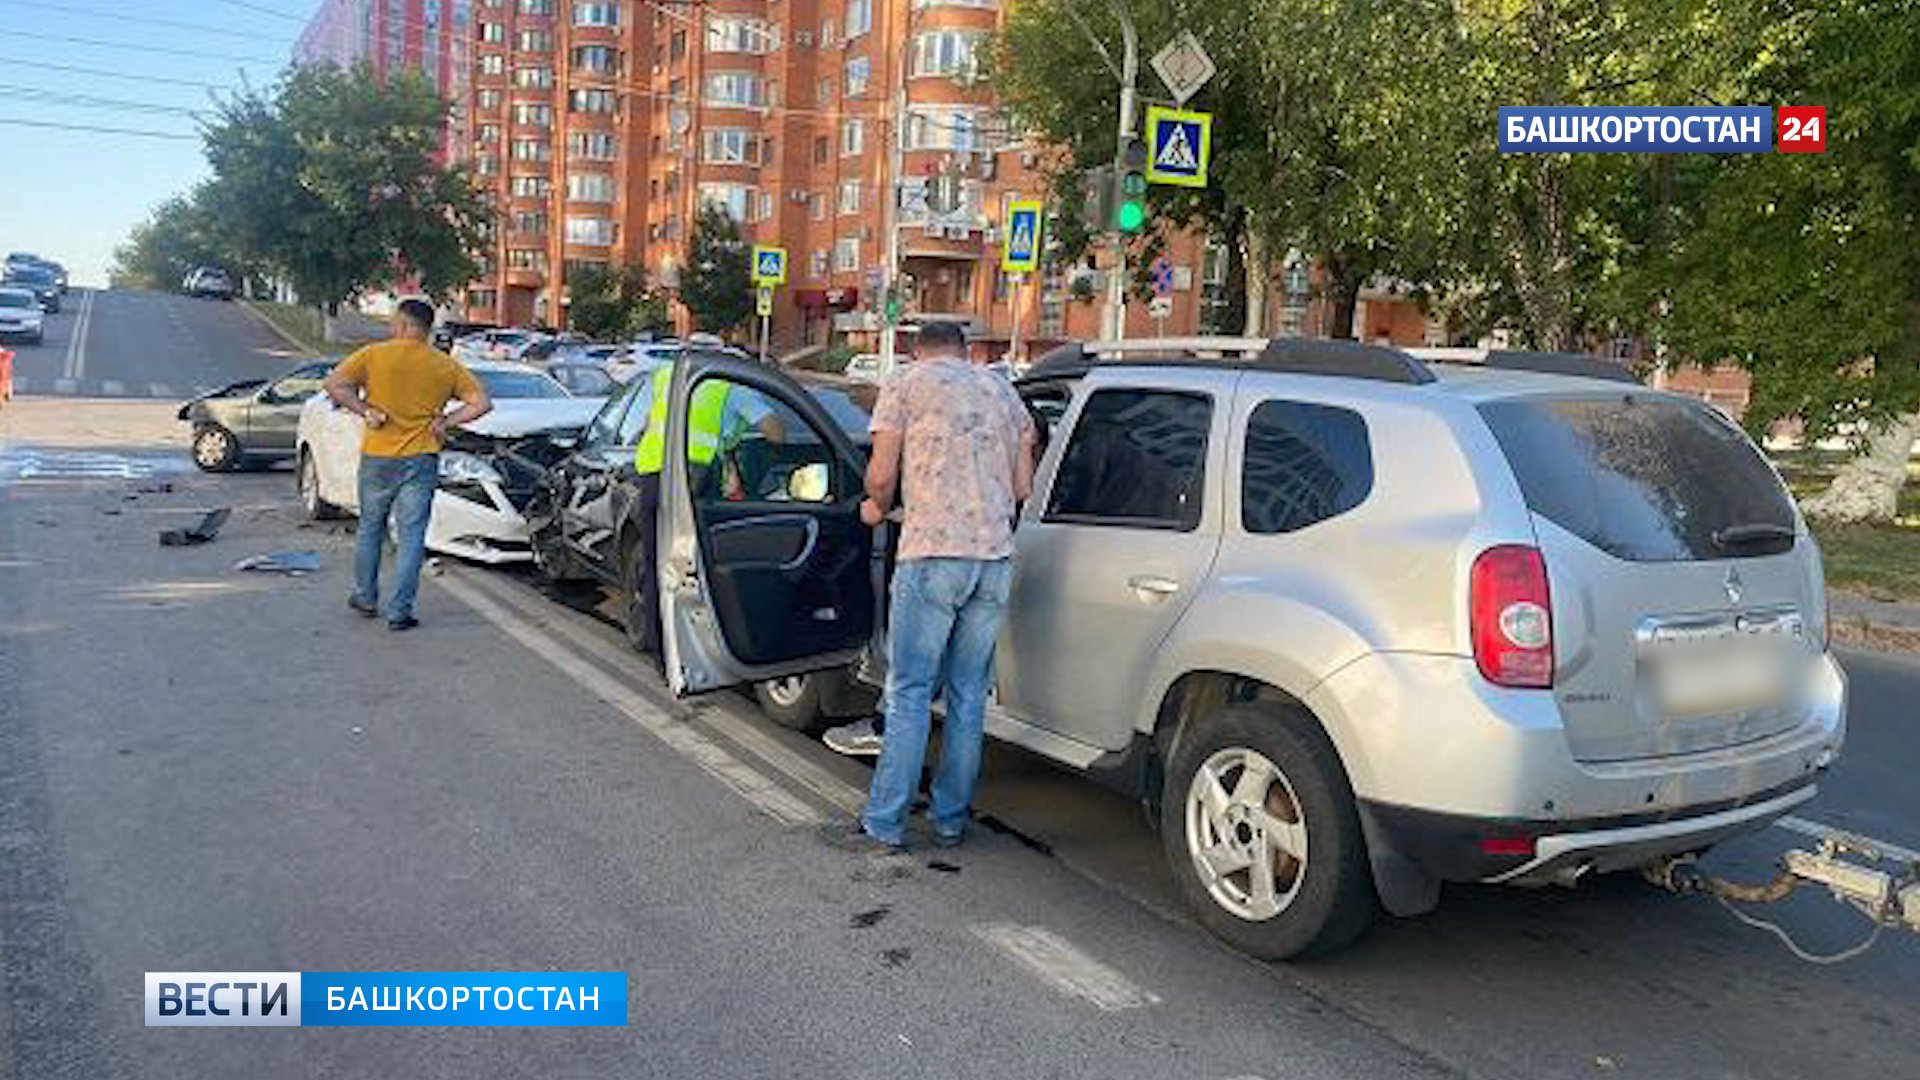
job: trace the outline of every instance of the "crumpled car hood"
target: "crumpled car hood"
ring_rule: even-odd
[[[490,438],[518,438],[537,433],[583,428],[605,403],[603,398],[545,398],[541,399],[495,399],[493,411],[482,417],[461,427],[464,433]]]

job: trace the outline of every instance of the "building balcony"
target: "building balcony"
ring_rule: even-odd
[[[504,271],[504,280],[508,286],[515,287],[538,288],[545,284],[546,276],[545,271],[535,268],[509,268]]]

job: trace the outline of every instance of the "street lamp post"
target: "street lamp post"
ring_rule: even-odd
[[[1116,185],[1128,166],[1124,160],[1129,143],[1136,137],[1136,86],[1138,70],[1138,40],[1128,0],[1112,0],[1112,6],[1121,23],[1124,48],[1121,73],[1117,133],[1113,173]],[[1108,283],[1105,316],[1105,336],[1110,340],[1123,340],[1126,332],[1126,234],[1120,229],[1117,221],[1108,221],[1107,225],[1113,256]]]

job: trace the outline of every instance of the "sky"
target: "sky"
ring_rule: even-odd
[[[113,250],[154,206],[207,176],[193,113],[209,111],[218,97],[244,84],[269,85],[290,58],[292,45],[320,0],[0,0],[0,252],[26,251],[64,263],[74,284],[104,285]],[[175,136],[167,138],[111,132],[66,130],[75,127],[113,128]],[[18,120],[61,127],[24,126]]]

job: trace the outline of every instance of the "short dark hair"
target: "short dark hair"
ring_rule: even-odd
[[[405,299],[398,304],[398,312],[412,323],[423,333],[431,332],[436,320],[435,312],[431,305],[421,299]]]
[[[945,349],[955,351],[964,351],[966,344],[966,337],[963,329],[958,323],[944,320],[926,323],[920,328],[917,340],[917,348]]]

